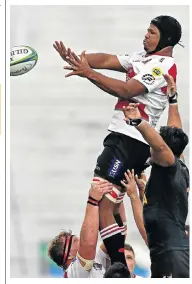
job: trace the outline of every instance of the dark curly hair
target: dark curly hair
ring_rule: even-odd
[[[130,272],[127,267],[127,266],[122,263],[118,262],[115,263],[108,268],[105,273],[103,278],[131,278],[131,276]]]
[[[175,156],[180,157],[180,156],[183,152],[189,141],[187,134],[181,129],[173,126],[162,126],[160,129],[160,134],[163,139],[172,151]]]

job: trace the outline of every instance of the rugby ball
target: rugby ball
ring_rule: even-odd
[[[38,59],[38,55],[36,51],[32,48],[28,46],[16,46],[12,48],[10,54],[10,74],[11,76],[15,76],[22,75],[30,71],[36,64]]]

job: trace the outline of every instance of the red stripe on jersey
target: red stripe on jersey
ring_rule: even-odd
[[[127,81],[135,76],[136,74],[134,71],[133,67],[132,66],[128,68],[126,76],[126,81]]]
[[[120,100],[120,102],[119,100],[115,106],[115,110],[122,110],[123,106],[127,106],[126,107],[130,104],[128,103],[137,103],[137,101],[129,100],[130,101]],[[139,108],[140,113],[142,118],[148,121],[149,121],[149,116],[146,114],[145,109],[145,104],[139,103],[138,110]]]
[[[177,69],[176,64],[175,64],[168,70],[169,75],[171,75],[176,83]]]
[[[168,74],[172,76],[175,82],[176,82],[177,70],[176,64],[175,64],[168,70]],[[166,95],[167,91],[167,86],[163,87],[162,86],[161,91],[164,92],[162,93]]]
[[[138,108],[139,110],[142,118],[143,118],[148,121],[149,121],[149,117],[145,112],[145,105],[141,103],[140,102]]]

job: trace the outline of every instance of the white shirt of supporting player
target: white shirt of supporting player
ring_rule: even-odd
[[[103,276],[106,270],[106,268],[107,254],[106,254],[99,248],[96,254],[95,260],[92,268],[91,271],[86,271],[82,266],[77,256],[72,263],[70,265],[66,273],[68,278],[103,278]]]
[[[127,81],[132,78],[136,79],[144,85],[147,89],[148,93],[141,95],[135,97],[130,100],[119,100],[115,107],[114,114],[110,123],[108,130],[124,134],[140,141],[147,144],[140,133],[134,127],[127,125],[124,120],[124,115],[122,111],[117,108],[122,108],[122,104],[131,102],[135,101],[141,104],[139,108],[141,107],[143,115],[142,116],[149,122],[151,126],[155,128],[156,125],[167,104],[166,88],[167,84],[163,76],[163,75],[168,73],[173,76],[174,79],[176,79],[176,67],[175,63],[174,58],[165,56],[155,55],[151,55],[145,58],[146,52],[142,52],[140,53],[134,53],[129,56],[127,55],[121,55],[117,56],[120,63],[127,72],[126,82]]]
[[[72,263],[70,265],[66,273],[65,272],[65,277],[70,278],[103,278],[103,276],[107,268],[107,261],[110,261],[108,256],[107,254],[103,252],[101,248],[99,248],[96,254],[95,260],[92,268],[91,271],[86,271],[82,266],[78,258],[76,257]],[[135,275],[134,279],[135,278],[142,278],[141,276]]]

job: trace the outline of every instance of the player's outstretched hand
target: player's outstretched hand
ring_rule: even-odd
[[[64,76],[67,77],[65,78],[75,75],[77,75],[81,77],[87,77],[91,70],[92,70],[89,65],[85,55],[85,50],[81,53],[80,57],[78,56],[73,52],[69,53],[71,54],[66,57],[66,58],[70,66],[64,66],[64,69],[72,70],[72,72],[71,72]]]
[[[123,106],[123,112],[125,116],[125,120],[124,118],[125,121],[129,121],[129,119],[140,119],[141,117],[138,107],[139,104],[137,103],[130,103],[127,107]]]
[[[176,83],[175,82],[172,76],[168,74],[165,74],[163,75],[167,83],[167,96],[169,97],[173,97],[177,91]]]
[[[134,173],[134,169],[131,170],[133,171],[128,170],[124,173],[125,179],[126,180],[121,181],[121,184],[125,187],[127,194],[130,198],[138,198],[137,189]]]
[[[58,52],[62,59],[68,63],[69,63],[67,59],[66,58],[68,55],[69,57],[71,53],[71,49],[70,48],[66,48],[62,41],[58,42],[59,41],[55,41],[55,44],[54,42],[53,46],[57,52]]]
[[[144,172],[142,172],[139,177],[136,175],[135,178],[137,186],[139,190],[140,199],[143,200],[144,195],[145,191],[145,187],[146,187],[147,180],[146,176]]]
[[[99,181],[96,183],[92,184],[92,185],[89,191],[89,196],[90,196],[95,199],[95,200],[100,201],[104,195],[111,192],[113,187],[113,184],[112,184],[107,181]]]

